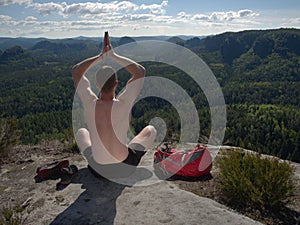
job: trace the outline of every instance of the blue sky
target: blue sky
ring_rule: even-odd
[[[138,36],[161,35],[194,35],[198,36],[222,33],[228,31],[237,31],[253,29],[265,29],[287,27],[300,28],[300,0],[294,0],[215,0],[127,0],[53,0],[0,0],[0,36],[5,37],[36,37],[63,38],[81,36],[102,36],[104,31],[108,30],[112,36]]]

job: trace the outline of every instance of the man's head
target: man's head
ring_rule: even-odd
[[[117,75],[115,71],[112,67],[108,66],[103,66],[97,71],[96,76],[96,81],[98,86],[100,87],[102,86],[101,93],[102,92],[107,93],[113,91],[117,84]],[[102,85],[102,84],[104,83],[103,87]],[[105,83],[104,82],[105,80]]]

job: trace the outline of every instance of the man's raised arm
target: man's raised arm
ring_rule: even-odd
[[[104,44],[105,44],[104,49],[105,53],[114,61],[121,65],[121,66],[125,67],[128,72],[132,75],[132,78],[127,82],[129,83],[136,79],[141,78],[145,76],[145,71],[146,71],[144,67],[138,63],[128,58],[119,55],[114,52],[109,38],[108,32],[105,33]]]
[[[128,58],[121,56],[117,54],[113,53],[111,56],[112,59],[116,62],[122,66],[124,66],[128,72],[132,75],[132,78],[127,82],[129,83],[135,80],[135,79],[142,78],[146,75],[145,74],[146,71],[144,67],[138,63]]]
[[[76,89],[81,79],[84,74],[92,64],[99,60],[101,60],[102,56],[102,54],[100,54],[93,57],[86,59],[79,63],[74,66],[73,65],[72,71],[72,75],[75,87]]]

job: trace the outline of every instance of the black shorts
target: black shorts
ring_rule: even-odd
[[[135,172],[137,166],[140,162],[142,157],[146,152],[144,146],[135,143],[128,146],[128,155],[126,159],[119,163],[107,164],[97,164],[96,168],[91,168],[93,167],[89,166],[88,167],[94,175],[98,177],[113,178],[122,178],[127,177],[131,175]]]
[[[139,144],[134,143],[129,146],[128,147],[128,155],[126,159],[121,162],[129,165],[136,166],[138,165],[143,155],[146,153],[145,148],[145,147]]]

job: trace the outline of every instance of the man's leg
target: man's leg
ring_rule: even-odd
[[[135,144],[139,144],[143,146],[145,150],[146,150],[151,147],[156,137],[157,132],[153,125],[148,125],[136,136],[131,140],[128,146],[130,147],[131,146]],[[134,150],[138,150],[140,149],[136,149]]]
[[[89,131],[88,130],[84,128],[81,128],[77,131],[76,136],[76,141],[81,152],[83,152],[85,150],[89,147],[91,147],[91,143]]]
[[[88,130],[84,128],[81,128],[77,131],[76,136],[76,141],[81,152],[85,158],[89,166],[90,165],[92,167],[96,167],[97,165],[97,164],[93,158],[91,146],[91,142],[90,135]]]

